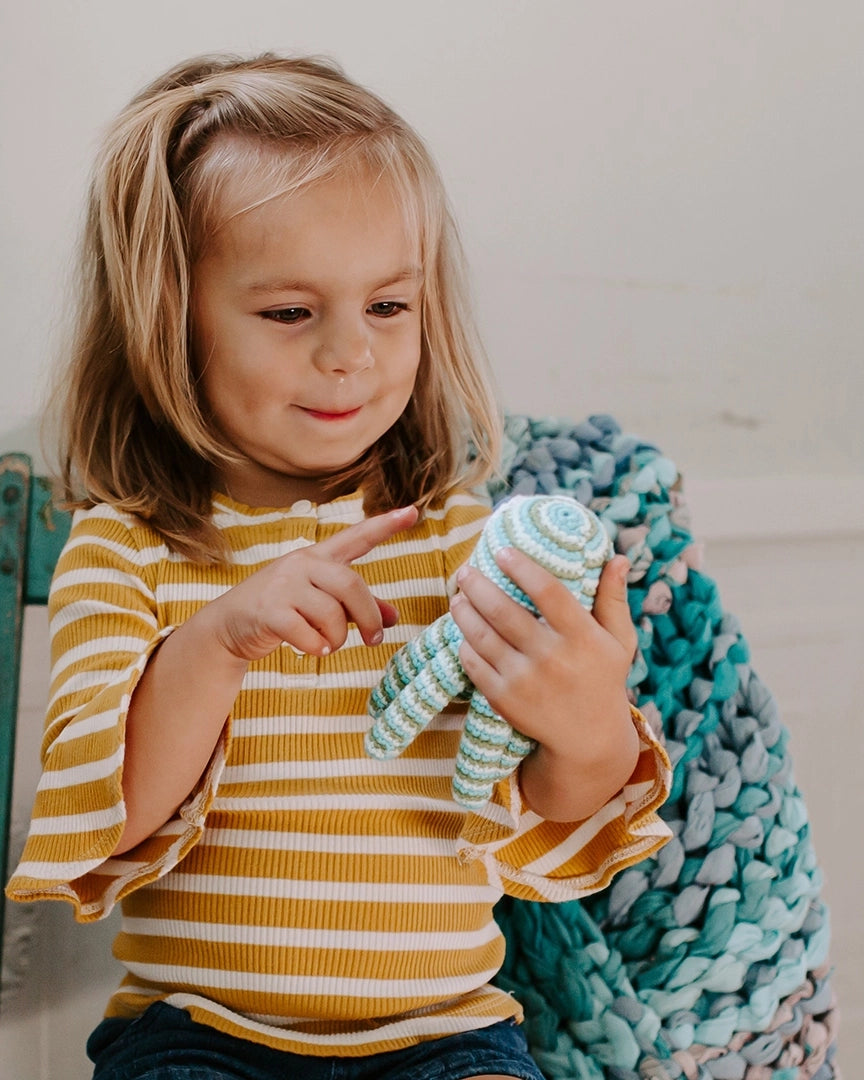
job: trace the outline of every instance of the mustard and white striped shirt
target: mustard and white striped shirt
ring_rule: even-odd
[[[603,888],[615,872],[655,851],[670,834],[655,812],[669,790],[669,763],[641,716],[633,710],[643,745],[636,770],[623,791],[587,821],[548,823],[523,806],[516,776],[498,784],[492,801],[479,813],[467,813],[451,799],[450,780],[465,707],[450,707],[397,760],[373,761],[363,751],[368,696],[394,650],[447,610],[453,576],[472,549],[489,508],[468,493],[455,493],[416,524],[352,564],[380,597],[397,605],[401,618],[377,647],[366,647],[353,626],[344,647],[322,659],[284,647],[250,666],[207,771],[173,819],[121,857],[110,857],[124,826],[122,775],[125,718],[131,695],[153,649],[196,610],[280,554],[322,540],[364,517],[359,493],[316,506],[300,501],[288,510],[249,508],[218,495],[213,517],[231,544],[233,563],[214,570],[173,554],[149,527],[105,505],[78,514],[56,571],[51,598],[53,663],[52,690],[43,745],[43,771],[25,851],[6,893],[14,900],[64,899],[74,903],[79,921],[98,920],[122,900],[123,920],[114,951],[129,972],[108,1006],[108,1016],[135,1016],[157,999],[187,1009],[196,1021],[269,1046],[309,1054],[366,1055],[522,1015],[517,1001],[489,984],[502,962],[504,944],[491,912],[501,894],[560,902]]]

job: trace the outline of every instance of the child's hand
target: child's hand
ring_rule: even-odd
[[[206,609],[207,618],[215,619],[214,632],[225,649],[240,660],[251,661],[264,657],[285,642],[305,653],[324,655],[339,648],[345,642],[349,622],[355,622],[366,644],[378,644],[385,628],[399,621],[395,607],[375,598],[359,574],[349,564],[398,532],[414,525],[419,513],[411,506],[364,520],[323,541],[278,558],[212,602]]]
[[[478,571],[466,565],[458,577],[461,592],[450,602],[453,617],[465,637],[459,653],[467,675],[495,709],[517,730],[536,740],[550,786],[558,764],[561,775],[584,785],[584,773],[611,768],[607,794],[597,794],[598,805],[622,786],[635,765],[636,741],[626,694],[626,680],[636,647],[636,637],[626,598],[627,558],[617,556],[603,570],[592,613],[587,612],[562,583],[523,553],[505,548],[496,556],[501,567],[533,600],[543,619],[539,620]],[[528,798],[539,812],[550,814]]]

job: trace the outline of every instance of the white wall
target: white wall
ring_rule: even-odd
[[[35,419],[47,367],[57,347],[69,261],[97,132],[134,91],[161,69],[193,52],[275,50],[327,53],[396,106],[426,136],[442,167],[465,234],[481,325],[509,409],[581,417],[592,411],[612,411],[628,429],[657,440],[685,471],[696,530],[716,540],[757,542],[862,532],[864,493],[862,345],[864,338],[864,146],[864,9],[858,0],[651,0],[435,0],[314,0],[146,0],[38,0],[2,6],[0,33],[0,215],[0,313],[5,339],[0,361],[0,447],[36,448]],[[31,1032],[44,1040],[50,1027],[74,1037],[82,1016],[69,1008],[70,985],[95,932],[70,930],[66,912],[41,917],[47,939],[59,942],[62,972],[33,971],[16,1043],[20,1047],[37,1006],[52,1013]],[[0,1072],[20,1080],[58,1074],[57,1043],[48,1039],[25,1074],[0,1052]],[[801,583],[818,606],[823,581]],[[834,675],[851,686],[851,658]]]
[[[2,53],[2,324],[7,337],[0,361],[0,442],[33,445],[32,425],[62,306],[65,274],[95,140],[102,125],[154,73],[187,54],[216,49],[327,52],[396,105],[425,135],[439,158],[464,230],[474,272],[478,312],[508,407],[578,416],[593,410],[614,411],[628,428],[659,441],[694,480],[710,481],[711,526],[739,503],[725,485],[726,478],[755,477],[753,509],[769,521],[802,486],[831,507],[863,489],[864,427],[856,421],[864,384],[862,373],[864,258],[864,148],[860,137],[864,92],[864,9],[857,0],[758,0],[626,0],[605,4],[571,0],[442,0],[435,3],[268,0],[153,0],[135,4],[114,0],[5,5]]]

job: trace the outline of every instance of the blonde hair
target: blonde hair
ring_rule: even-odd
[[[267,54],[248,60],[223,56],[197,58],[176,66],[140,93],[110,127],[96,161],[81,252],[79,309],[70,360],[57,389],[61,447],[61,478],[67,502],[78,508],[106,501],[147,521],[174,550],[200,561],[220,561],[227,551],[210,517],[214,477],[220,466],[243,460],[223,447],[209,425],[198,394],[190,350],[190,270],[218,222],[220,188],[225,179],[255,169],[256,182],[273,179],[271,197],[353,169],[390,182],[417,241],[423,274],[421,360],[413,396],[399,420],[340,480],[362,486],[367,512],[413,503],[424,508],[455,485],[481,483],[495,470],[500,448],[500,419],[485,361],[468,310],[461,248],[438,171],[418,135],[378,97],[348,79],[333,63],[316,59],[290,59]]]

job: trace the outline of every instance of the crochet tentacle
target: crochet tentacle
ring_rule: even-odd
[[[379,759],[388,759],[399,755],[449,702],[462,696],[470,683],[458,658],[458,649],[463,637],[451,616],[446,613],[394,654],[384,675],[370,697],[369,712],[375,721],[365,737],[365,749],[370,756]]]
[[[383,675],[372,691],[368,706],[369,714],[377,719],[411,682],[429,661],[443,646],[443,622],[444,616],[432,624],[408,643],[391,657]]]
[[[484,695],[475,690],[471,699],[456,758],[453,785],[454,798],[462,805],[471,809],[482,807],[490,798],[496,783],[510,774],[535,746],[535,742],[515,731],[508,722],[492,709]]]

